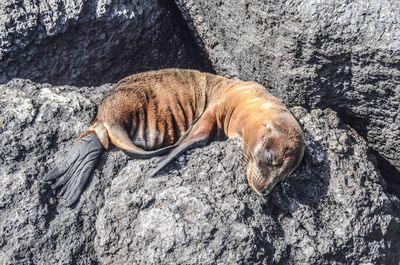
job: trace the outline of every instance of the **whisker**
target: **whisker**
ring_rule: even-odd
[[[248,159],[250,154],[250,158],[253,160],[255,160],[256,156],[250,147],[243,141],[243,147],[245,151],[245,159],[249,160]]]
[[[251,170],[252,176],[255,177],[256,181],[257,180],[263,179],[262,174],[260,172],[259,168],[253,165],[252,164]]]

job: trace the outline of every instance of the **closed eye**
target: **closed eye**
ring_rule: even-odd
[[[272,153],[269,151],[265,151],[264,154],[264,160],[267,164],[272,165],[274,161],[273,162]]]

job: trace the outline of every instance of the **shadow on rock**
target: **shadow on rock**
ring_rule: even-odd
[[[212,71],[210,64],[194,42],[191,35],[181,17],[174,4],[169,1],[135,1],[131,3],[118,1],[108,3],[103,1],[77,1],[73,4],[67,4],[62,1],[49,1],[49,4],[43,3],[20,4],[6,3],[1,8],[3,16],[0,22],[0,30],[5,33],[0,38],[0,83],[4,83],[16,77],[30,79],[37,82],[48,82],[54,85],[61,84],[65,85],[70,84],[82,86],[95,85],[118,81],[122,78],[134,73],[165,68],[191,68],[206,71]]]

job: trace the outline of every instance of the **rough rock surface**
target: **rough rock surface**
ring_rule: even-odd
[[[39,181],[39,177],[69,149],[75,138],[89,123],[95,112],[95,106],[109,86],[94,88],[57,87],[36,84],[29,81],[15,80],[0,87],[0,192],[0,259],[3,264],[155,264],[175,263],[180,264],[306,264],[398,264],[400,260],[400,200],[385,191],[385,186],[368,154],[366,143],[356,132],[340,122],[334,112],[317,110],[307,113],[303,108],[292,108],[305,130],[307,154],[301,167],[290,177],[276,188],[265,200],[255,195],[246,184],[245,169],[239,140],[216,142],[204,148],[190,151],[154,178],[147,178],[146,173],[156,160],[128,160],[119,150],[106,153],[88,188],[74,208],[66,208],[60,204],[50,186]]]
[[[96,102],[98,102],[109,86],[98,87],[95,94],[93,88],[83,88],[85,95],[79,93],[80,89],[73,87],[52,87],[48,85],[38,85],[29,81],[15,80],[6,85],[0,85],[0,209],[0,264],[73,264],[78,261],[82,264],[89,264],[98,262],[94,250],[93,241],[96,233],[95,226],[96,217],[103,200],[104,183],[111,181],[111,176],[104,178],[97,172],[81,203],[74,209],[66,209],[58,205],[55,195],[49,187],[40,183],[38,179],[56,159],[60,159],[74,141],[75,137],[85,128],[94,115]],[[119,165],[110,158],[103,167],[104,172],[111,171]],[[55,156],[55,150],[60,150]]]
[[[169,67],[191,68],[210,70],[200,54],[173,1],[143,0],[128,1],[118,0],[44,0],[40,1],[28,0],[9,0],[0,2],[0,83],[4,83],[14,77],[26,78],[39,82],[48,82],[52,84],[98,85],[110,82],[115,82],[129,74],[143,71]]]
[[[400,169],[400,2],[395,0],[371,1],[269,0],[268,1],[230,0],[176,0],[186,19],[196,33],[199,42],[208,53],[213,66],[218,74],[258,81],[270,88],[275,94],[293,105],[301,105],[308,108],[332,108],[349,124],[358,131],[381,156]]]

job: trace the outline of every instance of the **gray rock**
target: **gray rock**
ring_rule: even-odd
[[[307,146],[306,158],[300,168],[291,176],[276,187],[270,196],[265,199],[256,196],[246,184],[245,170],[240,141],[236,139],[213,143],[206,147],[193,150],[182,156],[153,179],[145,176],[156,160],[128,160],[121,151],[112,151],[105,154],[91,182],[76,206],[69,208],[62,207],[49,184],[41,183],[39,177],[69,150],[75,138],[90,122],[94,115],[97,103],[110,86],[77,88],[68,86],[58,87],[18,79],[0,87],[0,183],[0,260],[6,264],[209,264],[398,264],[400,260],[400,200],[387,192],[364,140],[354,130],[343,124],[332,110],[316,110],[309,112],[302,108],[291,109],[304,127]]]
[[[137,0],[133,1],[113,0],[98,0],[94,1],[80,0],[52,0],[32,1],[9,0],[0,2],[0,83],[4,83],[14,77],[26,78],[39,82],[47,82],[54,84],[97,85],[116,81],[130,74],[143,71],[169,67],[192,68],[204,70],[210,70],[194,42],[173,2],[152,0],[152,1]]]
[[[292,105],[301,105],[307,108],[332,108],[349,124],[358,131],[381,156],[400,169],[400,2],[395,0],[373,1],[318,1],[314,0],[266,1],[229,0],[225,1],[213,0],[175,0],[197,37],[198,42],[208,54],[213,66],[218,74],[257,81],[265,85],[276,95]]]
[[[72,264],[76,262],[83,264],[97,263],[97,257],[94,253],[93,239],[96,233],[95,222],[98,211],[102,204],[104,187],[111,181],[111,175],[105,178],[97,171],[80,204],[74,209],[69,209],[59,205],[55,194],[50,188],[48,184],[41,183],[39,179],[56,160],[60,160],[69,149],[75,138],[89,123],[95,112],[95,107],[104,92],[108,90],[108,85],[96,88],[54,87],[45,84],[41,85],[23,80],[14,80],[6,85],[0,85],[0,136],[1,142],[0,149],[0,259],[2,264]],[[124,157],[115,162],[118,153],[111,154],[111,159],[104,162],[100,167],[105,172],[110,172],[124,162]],[[80,94],[84,90],[86,94]]]

